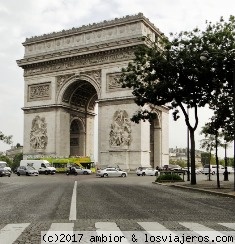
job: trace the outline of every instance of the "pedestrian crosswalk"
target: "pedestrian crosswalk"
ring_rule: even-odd
[[[220,236],[221,238],[226,237],[228,232],[234,237],[233,242],[229,243],[235,243],[235,223],[215,223],[211,224],[205,223],[205,224],[194,222],[174,222],[174,227],[172,227],[171,222],[162,222],[164,223],[157,222],[135,221],[135,230],[141,231],[147,233],[151,236],[155,235],[157,231],[158,235],[164,235],[166,233],[174,239],[178,234],[179,231],[188,231],[195,234],[200,236],[207,234],[208,238],[212,239],[216,236]],[[35,233],[33,226],[36,223],[21,223],[7,224],[0,229],[0,244],[4,244],[33,243],[41,243],[41,237],[40,235],[41,231],[53,232],[54,231],[69,232],[80,231],[79,227],[76,224],[76,220],[75,222],[71,222],[67,223],[63,222],[57,223],[50,223],[47,225],[47,229],[43,228],[42,230],[38,229]],[[101,222],[97,221],[90,225],[86,231],[90,230],[94,231],[98,234],[107,233],[107,231],[112,231],[119,235],[123,235],[131,229],[130,225],[127,226],[124,222],[123,227],[120,223],[105,221]],[[119,243],[127,243],[125,244],[133,243],[128,240]],[[149,242],[152,242],[151,238]],[[213,226],[213,228],[208,226]],[[137,224],[138,228],[136,228]],[[81,231],[85,231],[84,229]],[[32,240],[30,243],[30,239]]]

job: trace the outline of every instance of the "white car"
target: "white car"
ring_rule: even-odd
[[[145,175],[150,176],[157,176],[159,171],[150,167],[139,167],[136,171],[137,176],[147,176]]]
[[[89,169],[87,169],[77,166],[72,166],[70,171],[70,169],[69,168],[66,174],[68,175],[70,174],[74,174],[75,172],[76,176],[78,174],[82,175],[80,174],[86,175],[90,174],[93,172]]]
[[[202,169],[196,168],[195,169],[195,173],[198,174],[202,173]],[[185,167],[184,166],[183,171],[185,171],[185,175],[186,173],[187,175],[188,167]],[[189,171],[191,175],[191,167],[189,167]]]
[[[39,175],[39,171],[32,167],[28,166],[19,166],[17,169],[17,174],[18,176],[23,175],[30,176],[34,175],[32,176],[37,176]]]
[[[96,175],[96,176],[105,177],[127,177],[127,172],[124,171],[118,168],[113,168],[110,167],[106,168],[97,170]]]

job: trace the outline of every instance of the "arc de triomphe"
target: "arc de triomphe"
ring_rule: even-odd
[[[162,34],[151,22],[141,14],[121,18],[62,31],[29,38],[23,44],[25,51],[23,59],[17,61],[18,65],[24,69],[25,93],[23,110],[24,114],[24,158],[40,155],[61,157],[90,155],[94,155],[94,131],[95,105],[98,104],[98,146],[98,165],[118,165],[125,169],[133,169],[141,165],[151,165],[155,167],[159,165],[168,164],[169,155],[168,150],[168,109],[160,106],[157,111],[158,117],[154,123],[142,122],[135,124],[129,120],[138,108],[134,101],[131,89],[121,88],[117,81],[120,76],[121,68],[126,66],[134,58],[134,50],[137,45],[144,43],[143,36],[149,36],[153,41]]]

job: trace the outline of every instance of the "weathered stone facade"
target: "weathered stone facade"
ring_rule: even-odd
[[[138,108],[133,99],[132,91],[128,89],[122,89],[118,81],[121,71],[133,58],[135,46],[146,43],[142,36],[148,36],[152,41],[156,41],[161,32],[142,14],[138,14],[96,24],[74,28],[70,30],[29,38],[23,43],[25,50],[24,58],[17,61],[18,65],[24,69],[25,90],[24,107],[24,157],[38,155],[64,156],[77,155],[93,155],[94,127],[94,107],[98,102],[98,157],[99,165],[118,165],[126,169],[132,169],[142,165],[151,165],[155,166],[168,163],[168,110],[162,107],[158,108],[158,118],[155,124],[150,126],[149,122],[143,122],[135,124],[129,120]]]

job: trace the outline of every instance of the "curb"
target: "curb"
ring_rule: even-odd
[[[235,194],[225,193],[211,190],[207,189],[200,188],[196,188],[188,186],[185,186],[174,184],[169,185],[156,182],[152,182],[153,184],[157,184],[169,187],[172,187],[184,189],[188,189],[200,192],[210,193],[210,194],[223,196],[226,197],[230,197],[235,199]]]

